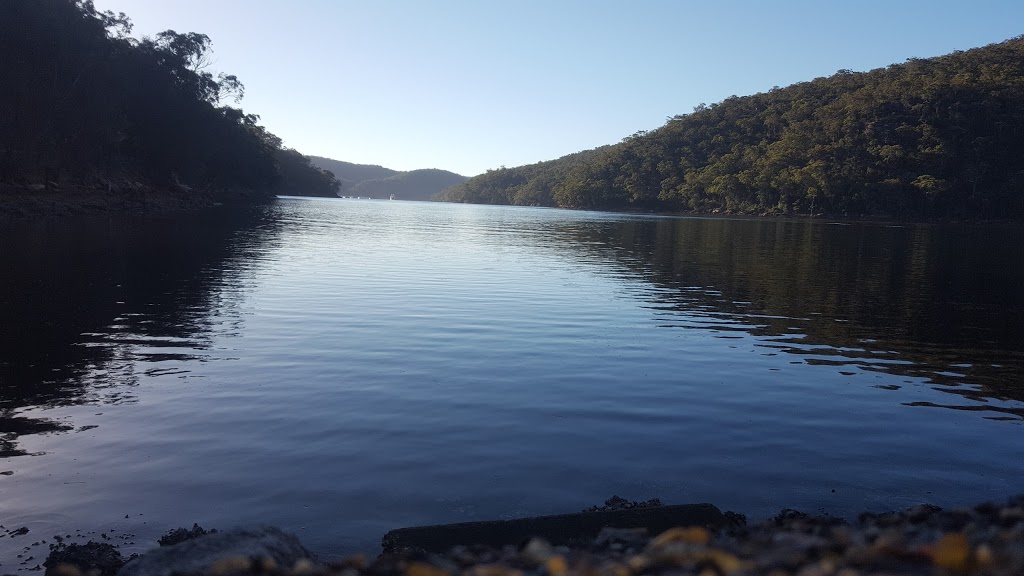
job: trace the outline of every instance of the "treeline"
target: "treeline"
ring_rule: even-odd
[[[279,192],[335,196],[339,184],[332,174],[313,167],[305,156],[282,146],[282,141],[259,124],[259,117],[237,107],[245,88],[236,76],[209,72],[211,39],[204,34],[166,31],[140,41],[129,36],[133,24],[123,13],[99,12],[90,0],[4,0],[0,31],[0,184],[35,188],[74,185],[98,188],[161,189],[207,194],[220,199],[268,197]]]
[[[656,130],[634,134],[618,144],[533,165],[490,171],[444,192],[438,199],[460,202],[555,206],[575,208],[743,213],[861,215],[903,218],[1024,218],[1024,36],[998,44],[930,59],[916,59],[863,73],[841,70],[832,76],[697,108],[690,114],[676,116]]]

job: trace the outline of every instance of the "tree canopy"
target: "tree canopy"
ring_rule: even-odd
[[[0,23],[0,131],[0,184],[69,183],[96,185],[128,181],[186,191],[202,191],[220,198],[264,198],[280,192],[334,196],[340,185],[331,173],[314,168],[300,153],[282,147],[282,141],[259,124],[259,117],[236,107],[244,94],[244,86],[235,75],[211,72],[211,39],[205,34],[164,31],[151,38],[131,38],[132,23],[126,15],[98,11],[90,0],[7,0]]]
[[[493,170],[444,191],[438,199],[461,202],[556,206],[574,208],[774,214],[819,214],[905,218],[965,218],[1024,219],[1024,42],[1023,36],[997,44],[929,59],[917,59],[862,73],[840,70],[834,75],[745,97],[733,97],[669,119],[661,128],[631,135],[620,143],[532,165]]]

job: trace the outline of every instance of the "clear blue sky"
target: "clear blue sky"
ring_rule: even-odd
[[[471,176],[491,168],[531,163],[618,141],[635,131],[657,128],[670,116],[690,112],[694,106],[831,74],[839,69],[866,70],[915,57],[927,57],[1001,41],[1024,33],[1024,1],[833,1],[529,0],[95,0],[100,9],[126,12],[136,24],[135,35],[151,35],[166,29],[207,33],[213,41],[216,70],[238,75],[247,88],[242,108],[261,115],[264,125],[300,152],[399,169],[443,168]]]

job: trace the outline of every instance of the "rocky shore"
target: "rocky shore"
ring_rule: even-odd
[[[244,191],[215,191],[199,190],[181,185],[159,187],[128,179],[122,179],[115,181],[103,181],[92,185],[78,184],[59,184],[18,186],[0,183],[0,220],[20,219],[59,218],[82,215],[116,213],[148,213],[199,209],[226,203],[249,203],[265,201],[269,198]]]
[[[106,187],[98,186],[83,186],[23,187],[0,185],[0,219],[39,218],[55,218],[87,214],[149,212],[202,208],[213,205],[214,201],[209,195],[180,190],[158,189],[139,183],[122,183],[117,186]]]
[[[220,576],[243,574],[313,576],[621,576],[663,575],[726,576],[874,576],[974,574],[998,576],[1024,574],[1024,494],[1002,503],[946,510],[928,504],[885,514],[865,513],[852,522],[829,516],[812,516],[786,509],[767,521],[747,526],[740,515],[727,513],[712,521],[705,515],[703,525],[678,526],[653,534],[644,527],[605,526],[594,537],[568,545],[556,545],[541,537],[528,538],[518,544],[488,545],[466,542],[436,553],[415,547],[385,548],[386,552],[372,560],[359,554],[339,561],[319,562],[294,536],[273,528],[239,529],[217,532],[200,528],[171,530],[161,541],[162,546],[139,557],[122,558],[112,543],[52,544],[50,555],[40,568],[55,576],[166,576],[190,574]],[[558,517],[565,519],[603,513],[607,508],[600,508]]]

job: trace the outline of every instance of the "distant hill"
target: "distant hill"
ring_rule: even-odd
[[[345,196],[357,196],[384,199],[394,195],[396,199],[409,200],[430,200],[441,191],[465,181],[467,177],[448,171],[437,169],[422,169],[404,172],[394,170],[375,165],[356,164],[322,157],[310,156],[311,163],[318,168],[331,171],[343,184],[339,194]]]
[[[360,181],[349,187],[343,187],[341,194],[345,195],[366,196],[373,198],[386,198],[393,194],[396,199],[415,200],[430,200],[438,193],[445,189],[465,181],[466,177],[445,170],[433,169],[421,169],[407,172],[402,172],[386,178]]]
[[[324,170],[329,170],[347,187],[353,184],[364,180],[381,179],[396,175],[400,172],[377,165],[356,164],[317,156],[308,156],[313,165]]]
[[[1024,36],[1001,43],[933,58],[917,59],[862,73],[840,70],[835,75],[743,97],[732,96],[717,104],[699,106],[691,113],[673,117],[661,128],[628,136],[620,143],[542,163],[489,171],[445,191],[438,199],[457,202],[557,206],[571,208],[681,212],[768,214],[825,214],[839,216],[881,216],[905,219],[963,218],[1024,220],[1024,45]]]

